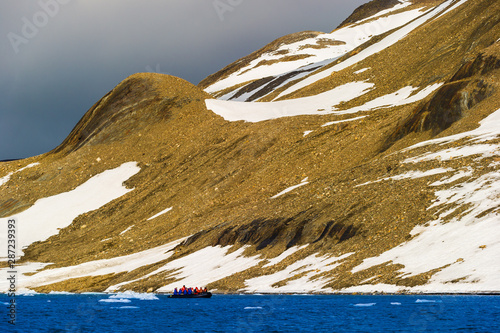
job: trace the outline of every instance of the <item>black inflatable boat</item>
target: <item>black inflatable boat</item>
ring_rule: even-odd
[[[212,297],[212,293],[210,292],[200,292],[202,293],[192,294],[172,294],[167,297],[171,298],[210,298]]]

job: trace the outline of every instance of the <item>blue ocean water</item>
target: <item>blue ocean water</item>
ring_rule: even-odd
[[[9,324],[7,315],[9,298],[5,295],[0,295],[1,317],[0,332],[209,332],[500,332],[500,296],[402,296],[288,295],[215,295],[210,299],[170,299],[162,295],[147,300],[134,298],[130,299],[114,298],[103,294],[65,295],[40,294],[33,296],[16,296],[16,325]]]

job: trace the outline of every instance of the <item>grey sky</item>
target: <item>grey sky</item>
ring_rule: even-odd
[[[306,30],[331,31],[357,7],[369,0],[112,0],[1,0],[0,8],[0,160],[27,157],[49,151],[60,143],[92,105],[128,75],[139,72],[154,71],[178,76],[196,84],[205,77],[237,59],[258,49],[277,38],[290,33]]]

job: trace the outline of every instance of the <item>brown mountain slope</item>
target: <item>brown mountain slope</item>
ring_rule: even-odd
[[[424,24],[390,47],[291,94],[287,98],[313,96],[353,81],[366,81],[374,84],[374,88],[365,94],[335,107],[346,111],[410,86],[418,88],[413,94],[433,84],[442,84],[434,93],[412,103],[379,106],[352,114],[319,114],[280,118],[257,122],[227,121],[207,108],[204,100],[212,98],[200,88],[178,78],[156,74],[137,74],[123,81],[89,110],[64,142],[52,152],[26,160],[0,163],[0,177],[10,177],[0,188],[0,217],[4,218],[27,211],[37,200],[72,190],[98,174],[131,161],[136,162],[141,170],[125,182],[129,192],[97,209],[85,212],[48,239],[33,243],[26,248],[19,263],[38,262],[51,264],[34,274],[27,275],[25,286],[37,290],[102,291],[114,285],[124,290],[157,291],[175,281],[183,281],[176,263],[207,249],[228,249],[227,256],[242,250],[243,257],[262,260],[207,281],[209,287],[224,291],[246,290],[251,279],[287,271],[272,284],[275,291],[299,281],[308,286],[311,281],[321,281],[321,287],[304,287],[306,291],[336,291],[356,286],[378,283],[405,288],[426,284],[449,266],[469,260],[461,257],[412,275],[405,273],[403,264],[391,260],[360,270],[354,269],[365,261],[418,238],[414,230],[439,223],[450,223],[467,215],[473,205],[465,201],[438,205],[439,191],[458,191],[462,183],[455,173],[466,172],[471,183],[498,170],[498,137],[483,139],[492,148],[472,146],[468,138],[407,149],[412,144],[476,129],[479,122],[500,109],[500,41],[499,2],[491,0],[470,0],[458,9]],[[163,246],[176,241],[158,260],[147,256],[133,267],[99,274],[67,275],[61,278],[41,278],[61,267],[70,267],[85,263],[92,265],[98,260],[116,258]],[[455,158],[432,158],[411,162],[425,154],[470,147],[493,150],[488,154],[464,154]],[[311,256],[340,257],[338,265],[303,266],[287,269]],[[204,81],[203,86],[219,80],[239,66],[237,62]],[[478,220],[497,216],[498,208],[488,206],[476,213]],[[267,260],[275,257],[303,246],[281,261],[270,264]],[[230,268],[232,263],[220,260],[211,270]],[[467,276],[456,276],[451,284],[467,280]],[[41,164],[12,173],[34,162]],[[154,215],[170,207],[168,214]],[[217,258],[203,257],[202,261],[209,262]],[[200,272],[200,279],[212,272]],[[242,60],[248,63],[256,54]],[[309,36],[298,34],[298,41]],[[272,93],[277,96],[286,86]],[[301,186],[283,193],[293,185]],[[499,195],[493,189],[490,198]]]

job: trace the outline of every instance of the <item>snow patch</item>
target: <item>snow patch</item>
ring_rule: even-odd
[[[205,286],[212,282],[214,282],[257,265],[261,260],[258,256],[246,257],[242,254],[248,246],[244,246],[236,251],[228,253],[232,246],[223,247],[219,246],[212,247],[210,246],[168,263],[164,266],[146,276],[154,275],[165,271],[174,270],[175,272],[168,277],[171,278],[176,278],[177,281],[166,285],[157,290],[160,292],[170,292],[175,288],[183,285],[190,286]]]
[[[160,217],[159,216],[164,214],[172,210],[173,208],[174,207],[170,207],[162,211],[147,219],[148,221],[151,220],[155,219],[156,217]]]
[[[99,276],[131,271],[143,266],[150,265],[168,259],[172,254],[171,250],[186,238],[183,238],[161,246],[140,252],[124,256],[109,259],[105,259],[88,262],[73,266],[63,267],[38,271],[48,265],[48,263],[28,263],[15,266],[19,273],[18,288],[38,287],[45,285],[57,283],[72,278],[79,278],[91,276]],[[2,279],[0,282],[0,292],[5,292],[8,288],[8,281]],[[8,268],[1,268],[0,275],[7,274]],[[33,275],[25,273],[33,273],[37,273]]]
[[[17,243],[19,249],[17,255],[22,256],[21,249],[26,247],[36,241],[43,241],[54,235],[58,234],[59,230],[70,225],[76,217],[84,213],[98,209],[111,201],[124,195],[132,190],[123,186],[123,182],[139,172],[140,170],[136,162],[128,162],[114,169],[105,171],[93,177],[73,190],[38,200],[28,209],[16,215],[18,236]],[[7,230],[5,229],[0,231],[0,244],[7,248],[6,244]],[[7,222],[4,217],[0,222]]]
[[[384,181],[391,180],[392,180],[415,179],[432,176],[438,174],[450,172],[454,171],[453,169],[447,168],[435,168],[437,169],[433,169],[426,171],[410,171],[406,173],[390,177],[388,177],[364,183],[356,186],[357,187],[363,186]]]
[[[39,162],[35,162],[37,163],[32,163],[24,167],[17,170],[18,171],[11,172],[5,176],[0,178],[0,186],[1,186],[8,182],[13,174],[20,172],[26,169],[31,168],[40,164]]]
[[[322,115],[334,113],[336,109],[335,107],[341,103],[346,102],[363,95],[373,88],[375,84],[362,81],[348,83],[337,87],[332,90],[312,96],[290,100],[273,102],[245,102],[225,101],[213,99],[209,99],[205,100],[207,109],[211,110],[228,121],[238,121],[243,120],[249,122],[257,122],[285,117],[304,115]]]
[[[343,260],[355,253],[348,253],[339,257],[321,256],[314,254],[293,263],[288,266],[283,270],[269,275],[265,275],[250,279],[245,281],[246,286],[242,291],[251,292],[265,292],[270,293],[293,292],[301,293],[321,290],[327,282],[327,279],[315,276],[332,270],[341,264]],[[290,280],[284,285],[280,287],[273,287],[274,284],[298,275],[302,277]]]
[[[340,110],[334,113],[339,115],[344,114],[351,114],[366,111],[372,111],[377,109],[395,107],[415,103],[425,98],[442,86],[442,83],[437,83],[420,90],[417,94],[413,94],[418,88],[410,86],[405,87],[393,93],[382,96],[372,100],[360,106],[345,110]]]
[[[269,261],[270,262],[263,266],[263,268],[273,266],[280,263],[280,262],[284,260],[291,255],[298,251],[303,249],[309,245],[304,245],[302,246],[295,246],[290,248],[286,250],[278,256],[269,260]]]
[[[315,83],[316,82],[331,75],[332,73],[340,71],[349,67],[395,44],[416,29],[444,11],[454,0],[448,0],[441,4],[424,12],[420,9],[416,9],[393,15],[387,18],[381,18],[378,20],[389,20],[391,23],[387,25],[391,27],[393,21],[401,20],[390,29],[386,31],[405,25],[380,41],[368,47],[357,54],[330,68],[314,73],[297,83],[288,88],[280,94],[278,98],[284,96]]]
[[[312,130],[307,130],[309,131],[304,131],[303,136],[304,137],[313,132]]]
[[[328,122],[322,125],[321,127],[325,127],[330,126],[332,125],[341,123],[354,121],[362,119],[368,116],[359,116],[361,117],[357,117],[343,120]]]
[[[119,234],[119,235],[123,235],[124,234],[133,228],[135,225],[131,225],[133,226],[130,226]]]
[[[289,44],[281,45],[276,51],[263,54],[236,72],[231,74],[227,77],[216,82],[205,89],[209,93],[214,93],[243,83],[260,79],[264,77],[285,75],[296,70],[305,70],[312,67],[323,67],[348,53],[372,38],[404,25],[422,14],[421,9],[416,9],[380,18],[375,18],[369,22],[360,22],[360,24],[347,26],[327,34],[321,34],[315,37]],[[285,57],[298,55],[308,56],[294,61],[280,61]],[[295,81],[298,77],[309,75],[308,71],[290,79]],[[323,41],[338,42],[331,45],[323,45]],[[222,98],[229,98],[235,94],[232,92]],[[263,60],[268,64],[262,65]],[[317,48],[320,44],[323,47]],[[286,52],[284,57],[282,52]]]
[[[356,71],[352,74],[360,74],[370,69],[371,68],[365,68],[361,69],[357,71]]]
[[[308,179],[308,177],[306,177],[306,178],[302,180],[302,182],[296,185],[290,187],[286,189],[271,197],[271,199],[274,199],[279,197],[283,195],[296,189],[305,185],[309,184]]]

